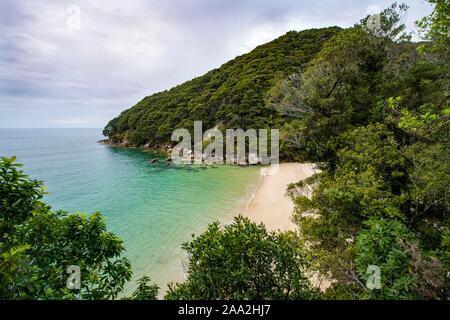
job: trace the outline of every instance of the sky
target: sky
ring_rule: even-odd
[[[332,26],[349,27],[367,15],[374,13],[388,6],[393,1],[278,0],[172,0],[168,1],[154,0],[0,0],[0,128],[103,128],[108,121],[146,96],[172,87],[217,67],[239,55],[249,52],[258,45],[268,42],[289,31]],[[424,0],[404,1],[410,8],[406,21],[409,31],[415,31],[414,21],[430,13],[432,9]]]

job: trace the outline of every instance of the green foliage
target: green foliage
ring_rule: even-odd
[[[159,289],[158,285],[154,284],[152,284],[150,278],[146,276],[144,276],[138,280],[138,285],[137,289],[133,293],[131,298],[134,300],[156,300],[158,295]]]
[[[368,290],[364,293],[368,298],[379,299],[443,299],[447,298],[446,287],[446,272],[440,260],[423,252],[420,248],[415,237],[407,227],[398,221],[381,219],[371,219],[364,223],[366,227],[357,237],[357,256],[355,260],[359,277],[366,281],[368,277],[367,269],[371,264],[380,267],[381,288],[373,290]]]
[[[410,162],[412,166],[409,171],[409,180],[410,184],[408,196],[411,202],[412,209],[410,219],[411,223],[420,217],[434,220],[433,223],[444,222],[449,218],[450,206],[449,198],[450,184],[449,174],[450,172],[450,153],[449,146],[441,143],[432,144],[418,143],[404,147],[403,153]]]
[[[39,201],[43,196],[45,192],[41,181],[31,180],[19,169],[23,165],[15,163],[16,157],[8,158],[0,157],[1,168],[0,175],[0,233],[4,242],[9,242],[16,227],[24,222],[29,216],[32,211],[38,209],[45,209],[43,203]]]
[[[263,224],[257,225],[239,215],[232,224],[221,228],[218,222],[211,224],[206,232],[183,245],[190,258],[188,276],[185,282],[171,286],[166,296],[167,299],[309,299],[314,297],[314,291],[311,287],[304,273],[306,262],[302,253],[299,248],[295,234],[291,233],[281,233],[267,232]]]
[[[383,32],[383,36],[376,36],[366,30],[363,24],[341,31],[325,44],[323,48],[305,68],[287,78],[279,80],[269,93],[269,103],[288,116],[295,116],[298,120],[299,133],[287,142],[294,140],[293,147],[311,161],[326,161],[331,168],[335,165],[336,155],[336,142],[334,138],[354,127],[385,120],[386,116],[386,107],[383,102],[385,98],[400,90],[405,90],[405,74],[410,74],[414,63],[418,59],[414,44],[400,42],[404,39],[400,13],[396,13],[395,6],[382,13],[384,20],[389,20],[388,27]]]
[[[401,191],[406,180],[406,159],[401,153],[392,133],[382,123],[354,129],[340,136],[340,148],[337,154],[338,160],[335,170],[331,172],[323,172],[289,187],[289,192],[294,198],[296,209],[294,215],[295,220],[301,228],[301,236],[308,246],[312,256],[316,258],[317,268],[325,274],[330,273],[332,278],[346,283],[350,280],[348,274],[353,268],[352,261],[355,256],[353,244],[355,238],[363,226],[363,222],[370,217],[393,217],[403,220],[405,219],[402,209],[406,200]]]
[[[371,265],[375,265],[380,268],[381,284],[381,289],[366,290],[367,297],[378,299],[414,299],[416,296],[414,291],[416,286],[415,280],[410,263],[411,257],[406,249],[407,243],[413,241],[413,236],[404,225],[395,220],[375,219],[370,219],[364,223],[367,228],[360,232],[357,238],[356,245],[357,256],[355,260],[357,273],[364,283],[368,280],[367,268]]]
[[[295,140],[302,157],[319,163],[323,171],[304,181],[291,185],[289,191],[296,204],[294,217],[301,229],[301,237],[306,249],[307,256],[314,260],[314,269],[335,281],[324,295],[325,298],[422,299],[448,299],[448,283],[444,272],[448,269],[447,250],[448,228],[450,207],[448,193],[450,189],[449,114],[448,90],[450,82],[448,57],[442,54],[443,33],[433,37],[440,38],[427,46],[437,50],[421,50],[405,41],[400,18],[406,7],[394,5],[382,13],[382,20],[390,22],[377,34],[366,32],[362,24],[341,32],[326,44],[323,49],[301,74],[282,80],[279,88],[274,89],[274,104],[289,110],[289,115],[296,115],[296,127],[289,125],[287,133]],[[365,286],[367,265],[376,265],[381,268],[383,285],[381,290],[368,290]],[[433,16],[426,18],[429,30],[445,30],[442,14],[445,6],[443,1],[437,4]]]
[[[368,126],[356,128],[341,135],[340,140],[341,140],[339,152],[337,152],[339,161],[336,171],[336,175],[344,175],[351,172],[359,176],[368,171],[372,171],[374,175],[373,181],[377,181],[384,186],[384,190],[399,195],[406,180],[406,169],[407,163],[406,159],[399,150],[399,145],[395,138],[394,134],[383,124],[369,124]]]
[[[99,212],[89,215],[77,213],[72,215],[62,211],[53,212],[41,199],[44,194],[42,182],[32,180],[19,169],[21,165],[15,163],[15,157],[9,159],[1,157],[0,162],[0,224],[2,231],[2,237],[0,243],[0,299],[114,299],[120,294],[126,281],[131,278],[131,267],[129,261],[121,256],[124,251],[122,239],[107,231],[103,216]],[[81,274],[81,288],[70,290],[67,285],[68,274],[67,267],[72,265],[79,266]],[[150,298],[156,295],[157,288],[142,282],[133,298]]]
[[[447,60],[450,56],[450,18],[449,20],[450,12],[450,1],[446,0],[427,0],[430,4],[434,5],[434,10],[429,16],[425,17],[419,21],[417,23],[425,39],[432,41],[432,46],[428,47],[424,46],[423,49],[427,49],[435,53],[441,53],[447,56]]]
[[[364,28],[365,30],[378,38],[383,39],[393,40],[397,42],[404,41],[409,41],[412,37],[407,33],[405,32],[406,28],[405,24],[403,22],[405,21],[409,7],[406,4],[402,3],[400,5],[395,2],[385,9],[380,13],[380,25],[372,29],[367,27],[368,25],[369,16],[361,20],[358,26]]]

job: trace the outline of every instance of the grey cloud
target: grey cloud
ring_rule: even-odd
[[[166,89],[214,68],[238,55],[249,51],[258,45],[271,40],[291,30],[338,25],[344,27],[350,26],[364,16],[368,7],[374,4],[382,8],[387,7],[391,1],[348,1],[251,0],[243,1],[216,0],[173,0],[169,1],[121,0],[100,1],[82,0],[61,1],[41,0],[5,0],[0,2],[0,119],[0,127],[104,126],[108,120],[146,95]],[[67,28],[67,9],[68,5],[77,5],[81,10],[81,30],[71,30]],[[419,1],[408,1],[411,7],[408,24],[430,12],[427,5]]]

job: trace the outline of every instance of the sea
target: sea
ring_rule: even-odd
[[[48,194],[43,199],[55,210],[61,209],[73,213],[77,212],[90,213],[99,211],[105,216],[108,230],[114,233],[123,239],[126,250],[124,254],[131,262],[133,270],[133,280],[126,285],[124,292],[132,292],[136,286],[135,280],[146,274],[164,290],[169,282],[183,281],[185,274],[185,254],[181,248],[181,244],[192,239],[192,235],[200,235],[213,222],[229,223],[235,215],[242,213],[247,203],[255,191],[260,180],[259,167],[217,166],[190,166],[176,167],[167,165],[163,159],[155,164],[148,161],[161,155],[137,149],[114,147],[97,143],[103,137],[101,129],[0,129],[0,156],[5,157],[17,156],[17,163],[25,164],[23,169],[31,178],[44,181]]]

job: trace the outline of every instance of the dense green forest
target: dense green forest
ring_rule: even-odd
[[[314,264],[313,269],[332,281],[332,285],[324,294],[324,298],[425,299],[449,299],[450,233],[449,227],[450,155],[449,140],[450,108],[449,21],[450,1],[429,1],[435,5],[433,13],[418,23],[427,42],[411,44],[401,22],[408,9],[405,5],[393,5],[382,13],[382,28],[370,33],[364,27],[366,20],[354,27],[341,32],[326,44],[324,48],[303,72],[281,82],[275,92],[274,104],[298,115],[293,137],[300,153],[305,157],[318,163],[322,171],[305,180],[290,186],[289,192],[296,204],[294,219],[299,227],[299,234],[305,253]],[[370,290],[366,283],[373,274],[369,271],[372,265],[379,268],[381,280],[379,288]]]
[[[170,137],[175,128],[186,128],[192,130],[194,121],[202,120],[204,129],[217,126],[222,129],[227,128],[281,128],[290,118],[274,109],[267,101],[268,93],[278,80],[286,77],[304,66],[320,51],[324,44],[338,32],[339,28],[335,27],[322,29],[297,32],[291,31],[271,42],[257,47],[251,52],[238,57],[226,63],[220,67],[190,81],[184,83],[169,90],[146,97],[133,107],[125,111],[118,117],[110,121],[104,130],[104,135],[109,137],[113,142],[121,142],[126,141],[130,144],[137,145],[147,144],[156,149],[162,145],[171,144]]]
[[[367,29],[367,18],[349,29],[332,28],[289,33],[200,77],[170,90],[147,97],[107,125],[104,132],[115,142],[127,140],[134,144],[165,143],[175,127],[192,125],[192,120],[203,120],[212,125],[252,127],[281,126],[284,157],[314,161],[322,170],[306,180],[290,185],[288,192],[295,204],[294,220],[298,225],[298,232],[271,232],[243,217],[224,227],[214,222],[205,232],[182,245],[190,257],[188,277],[183,283],[171,284],[165,298],[170,299],[435,299],[448,300],[450,296],[450,226],[449,222],[450,160],[449,134],[450,116],[450,0],[428,0],[434,7],[433,13],[418,22],[423,42],[413,43],[402,22],[407,10],[407,6],[394,4],[382,12],[380,28]],[[29,179],[12,159],[1,158],[0,163],[0,275],[0,299],[54,298],[59,299],[115,299],[131,276],[129,261],[122,257],[123,247],[120,238],[108,232],[101,214],[86,215],[55,212],[41,200],[44,193],[41,182]],[[65,267],[76,262],[86,276],[79,291],[67,290]],[[155,299],[159,289],[145,276],[130,299]],[[311,273],[332,283],[322,292],[310,283]],[[370,287],[373,267],[379,270],[380,286]]]

